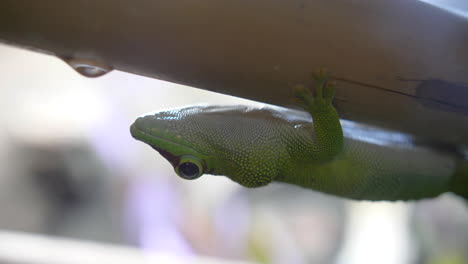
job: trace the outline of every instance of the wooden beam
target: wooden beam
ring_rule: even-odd
[[[337,105],[343,118],[409,133],[420,138],[454,144],[468,144],[468,20],[422,2],[402,0],[356,0],[348,1],[294,0],[290,1],[268,0],[221,1],[215,0],[173,0],[95,1],[87,0],[75,1],[47,0],[41,1],[3,0],[0,6],[0,39],[6,42],[39,50],[64,58],[74,58],[91,60],[120,70],[277,105],[291,106],[290,89],[294,84],[307,82],[310,72],[325,66],[338,80]]]

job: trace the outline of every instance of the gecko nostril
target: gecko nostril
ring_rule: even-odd
[[[138,117],[131,126],[130,128],[130,132],[132,136],[136,139],[140,139],[141,138],[141,134],[145,129],[145,123],[146,123],[143,117]]]
[[[134,122],[133,126],[134,126],[139,129],[143,128],[144,120],[144,118],[142,117],[138,117]]]
[[[154,121],[152,118],[148,118],[148,116],[144,116],[146,117],[140,117],[135,120],[134,125],[137,129],[143,131],[147,132],[151,131],[154,126]]]

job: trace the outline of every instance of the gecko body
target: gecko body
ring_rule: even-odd
[[[451,191],[468,198],[468,162],[454,155],[415,145],[408,139],[397,133],[375,130],[382,138],[372,137],[372,130],[357,127],[349,121],[340,121],[331,101],[334,93],[334,88],[323,75],[317,75],[316,79],[317,85],[315,95],[303,87],[297,88],[296,95],[309,115],[303,112],[277,107],[219,106],[193,106],[168,110],[138,118],[131,127],[131,133],[133,137],[150,145],[170,162],[179,176],[185,179],[195,179],[204,174],[223,175],[246,187],[260,187],[273,182],[283,182],[343,197],[360,200],[410,200],[434,197],[442,193]]]

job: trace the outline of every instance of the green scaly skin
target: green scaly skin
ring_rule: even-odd
[[[338,114],[332,104],[334,93],[334,86],[322,71],[315,76],[315,95],[302,86],[296,87],[295,96],[300,102],[302,106],[312,117],[313,121],[292,110],[272,107],[253,108],[245,106],[195,106],[169,110],[138,118],[131,127],[131,133],[133,137],[153,147],[173,165],[177,174],[185,179],[196,179],[203,174],[224,175],[246,187],[258,187],[266,185],[273,181],[289,183],[343,197],[362,200],[409,200],[433,197],[450,190],[468,199],[468,163],[453,156],[409,144],[387,144],[375,143],[363,140],[349,132],[344,136]]]

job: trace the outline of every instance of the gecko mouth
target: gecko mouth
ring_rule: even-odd
[[[168,147],[169,145],[178,146],[182,147],[182,145],[176,143],[160,137],[147,133],[143,130],[139,129],[136,120],[135,123],[130,126],[130,132],[133,138],[147,144],[157,151],[174,166],[177,166],[180,160],[180,157],[169,152],[165,150],[161,147],[159,145],[165,145]],[[157,145],[149,142],[157,142],[161,144]],[[186,148],[189,149],[191,148]]]
[[[175,168],[180,165],[181,159],[184,155],[195,155],[192,153],[198,153],[191,148],[186,146],[166,139],[146,132],[143,130],[138,128],[138,124],[136,122],[130,126],[130,130],[132,137],[149,145],[168,161]],[[180,150],[178,155],[168,151],[165,149],[176,149]],[[207,170],[207,165],[203,159],[201,163],[204,172]]]
[[[185,145],[175,142],[172,141],[162,136],[155,135],[147,132],[143,129],[140,129],[137,122],[139,120],[138,118],[136,122],[131,125],[130,130],[131,136],[137,140],[142,141],[150,145],[154,148],[159,148],[155,150],[162,149],[156,144],[152,144],[151,142],[161,143],[161,145],[166,145],[163,143],[166,143],[172,145],[176,147],[190,149],[188,150],[195,151],[191,148]]]
[[[182,155],[190,153],[194,153],[203,154],[190,147],[187,146],[187,144],[181,144],[170,140],[164,137],[152,134],[147,132],[143,129],[140,129],[140,117],[130,126],[130,132],[133,138],[149,145],[158,152],[169,161],[170,161],[173,165],[175,161],[180,159],[178,155],[168,152],[167,149],[172,149],[185,150],[186,153],[179,153]]]

